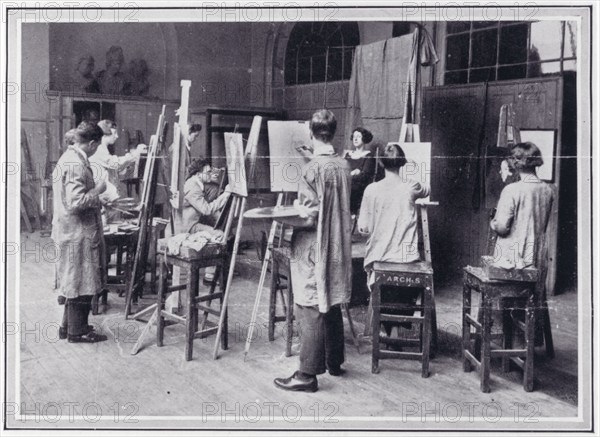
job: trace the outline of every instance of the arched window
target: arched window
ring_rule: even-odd
[[[303,22],[296,24],[292,30],[287,44],[285,60],[285,85],[292,85],[325,82],[349,79],[351,74],[354,49],[359,43],[359,31],[357,22]]]

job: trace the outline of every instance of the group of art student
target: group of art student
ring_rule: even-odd
[[[285,390],[315,392],[318,388],[317,376],[326,372],[337,377],[344,375],[344,337],[341,305],[350,302],[352,286],[352,234],[356,215],[358,232],[367,236],[364,264],[370,283],[373,262],[409,263],[419,261],[416,200],[429,196],[429,187],[420,182],[407,179],[400,170],[408,161],[400,145],[391,143],[382,148],[377,160],[383,169],[383,176],[377,177],[375,156],[368,146],[373,136],[364,128],[355,129],[352,136],[353,150],[344,155],[338,154],[332,144],[337,128],[336,118],[331,111],[323,109],[314,113],[309,124],[312,144],[310,156],[302,168],[296,205],[298,216],[279,219],[294,229],[291,242],[291,271],[296,315],[301,333],[298,370],[288,377],[274,379],[275,386]],[[114,198],[106,187],[114,182],[115,173],[108,172],[104,179],[95,175],[90,164],[97,150],[115,140],[115,125],[108,121],[97,123],[83,122],[67,136],[68,147],[57,164],[53,181],[54,198],[53,238],[62,253],[56,269],[59,293],[66,301],[60,336],[71,342],[94,342],[106,340],[106,336],[95,332],[88,322],[91,298],[102,290],[105,278],[105,261],[101,212],[103,198]],[[553,202],[553,189],[536,176],[535,169],[543,163],[539,149],[533,143],[518,143],[512,147],[507,163],[520,177],[519,181],[506,186],[502,192],[491,228],[498,236],[496,249],[500,264],[509,268],[544,267],[543,240]],[[214,216],[224,205],[230,193],[227,187],[222,194],[209,161],[188,159],[190,164],[178,232],[192,232],[214,223]],[[409,310],[418,297],[413,290],[389,287],[382,290],[382,299],[406,303]],[[97,158],[99,163],[109,162],[111,170],[118,174],[142,148],[123,157],[107,156],[102,150]],[[391,325],[384,325],[385,335],[391,335]],[[199,125],[193,125],[194,134],[200,131]]]
[[[391,143],[384,147],[378,159],[384,170],[384,178],[377,181],[374,155],[365,147],[372,139],[371,133],[362,128],[355,129],[352,136],[354,149],[343,158],[336,154],[332,142],[337,126],[334,114],[326,109],[314,113],[310,122],[313,156],[302,170],[296,204],[301,214],[298,218],[286,218],[281,221],[294,227],[292,242],[291,271],[296,315],[299,321],[300,341],[299,367],[291,376],[274,379],[275,386],[283,390],[313,392],[318,390],[317,376],[326,372],[335,377],[344,376],[344,338],[341,305],[350,301],[351,287],[351,273],[352,217],[358,212],[357,231],[367,236],[364,264],[370,287],[372,280],[372,269],[375,262],[409,263],[419,261],[416,200],[429,196],[430,188],[418,181],[408,179],[400,170],[408,161],[400,145]],[[507,162],[520,177],[519,181],[507,186],[502,192],[496,214],[490,226],[497,234],[496,256],[500,265],[514,269],[544,264],[543,243],[553,201],[553,189],[537,177],[535,169],[543,163],[540,151],[533,143],[517,143],[512,148]],[[406,309],[398,312],[405,313],[416,303],[418,289],[387,287],[382,290],[382,301],[405,304]],[[392,324],[383,324],[383,335],[391,335]]]

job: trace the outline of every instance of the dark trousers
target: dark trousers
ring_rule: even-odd
[[[344,362],[344,331],[342,313],[339,305],[332,307],[328,313],[320,313],[317,306],[307,307],[296,305],[296,312],[300,325],[300,363],[299,370],[304,373],[312,375],[324,374],[326,369],[337,368]]]
[[[91,304],[93,296],[80,296],[76,298],[67,299],[65,304],[62,322],[62,327],[66,329],[69,336],[75,336],[82,335],[87,333],[88,319],[91,308]]]
[[[407,309],[393,309],[384,311],[388,314],[408,316],[413,316],[417,299],[421,293],[423,289],[412,287],[399,287],[387,285],[383,285],[381,288],[381,304],[399,304],[405,307]],[[389,322],[381,322],[388,336],[391,334],[392,327],[399,324],[393,322]],[[400,326],[410,329],[412,324],[409,322],[407,323],[401,323]]]

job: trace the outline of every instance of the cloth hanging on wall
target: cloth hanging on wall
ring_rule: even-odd
[[[417,61],[424,66],[431,66],[439,61],[432,39],[426,29],[422,28],[420,32],[417,30],[410,34],[370,44],[357,46],[355,51],[352,74],[350,79],[346,117],[344,144],[350,144],[352,130],[358,126],[363,126],[372,132],[374,137],[373,144],[397,141],[407,104],[405,96],[410,95],[408,107],[411,115],[420,96],[420,83],[417,71]]]
[[[356,47],[351,78],[349,85],[348,102],[346,114],[346,121],[345,144],[349,144],[352,131],[356,126],[362,126],[372,132],[374,137],[374,143],[379,142],[387,143],[398,139],[405,108],[405,97],[408,87],[409,69],[414,66],[414,55],[416,47],[416,32],[403,36]],[[415,89],[413,84],[411,90]]]

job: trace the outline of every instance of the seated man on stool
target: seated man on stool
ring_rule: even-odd
[[[369,277],[369,286],[372,286],[372,267],[375,262],[408,263],[419,261],[417,222],[417,211],[414,204],[417,199],[429,196],[429,187],[416,181],[408,179],[399,171],[407,162],[404,152],[398,144],[387,144],[380,159],[385,171],[384,180],[370,184],[365,190],[358,220],[358,231],[368,236],[364,265]],[[420,291],[418,288],[408,287],[382,286],[381,291],[381,303],[404,303],[409,307],[415,303]],[[394,322],[384,322],[383,325],[389,337]],[[412,315],[413,311],[397,310],[396,315]]]
[[[290,262],[295,308],[300,324],[300,369],[288,378],[277,378],[273,381],[277,387],[285,390],[315,392],[318,388],[316,375],[325,373],[326,368],[332,376],[341,376],[344,372],[340,365],[344,362],[344,348],[343,321],[340,305],[349,302],[351,291],[351,233],[352,227],[350,209],[351,178],[349,163],[336,154],[331,142],[336,130],[337,123],[332,111],[320,110],[313,114],[310,124],[313,152],[313,158],[303,166],[298,188],[298,198],[295,204],[301,213],[300,217],[280,220],[286,224],[294,226]]]

